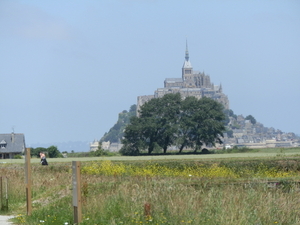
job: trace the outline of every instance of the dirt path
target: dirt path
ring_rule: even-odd
[[[7,221],[10,220],[8,219],[15,217],[13,216],[6,216],[0,215],[0,225],[10,225],[13,223]]]

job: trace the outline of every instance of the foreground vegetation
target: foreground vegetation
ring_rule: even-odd
[[[107,160],[86,162],[82,162],[82,171],[83,224],[300,224],[300,217],[298,211],[298,201],[300,194],[298,185],[300,166],[300,156],[289,157],[281,155],[277,157],[258,159],[239,159],[173,160],[129,161],[111,161]],[[5,213],[17,215],[14,219],[14,224],[73,224],[73,219],[71,171],[71,163],[61,163],[57,162],[43,167],[36,163],[32,164],[32,184],[33,212],[31,216],[26,216],[26,201],[24,179],[24,168],[22,164],[16,164],[8,163],[0,165],[0,174],[7,177],[9,182],[9,206],[8,211],[0,210],[1,214]]]

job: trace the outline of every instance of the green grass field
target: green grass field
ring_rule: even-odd
[[[86,161],[104,160],[119,161],[123,161],[146,160],[163,160],[170,159],[174,160],[187,159],[212,159],[235,158],[268,158],[284,156],[295,156],[300,155],[300,148],[282,149],[270,148],[272,149],[259,149],[258,152],[234,153],[219,154],[195,155],[160,155],[138,156],[113,156],[109,157],[105,156],[101,157],[92,157],[70,158],[49,158],[47,159],[50,164],[56,162]],[[0,159],[0,163],[24,163],[24,159]],[[31,158],[31,163],[39,163],[41,159],[37,158]]]
[[[170,155],[130,157],[66,158],[48,159],[49,166],[41,166],[37,158],[31,158],[32,182],[32,215],[26,216],[26,199],[24,179],[24,159],[0,160],[0,176],[7,177],[9,189],[8,190],[9,204],[8,211],[1,207],[0,214],[11,214],[16,216],[12,221],[16,224],[41,225],[73,224],[72,187],[72,176],[71,161],[81,161],[81,186],[83,225],[118,224],[205,224],[250,224],[300,224],[299,204],[300,192],[300,156],[297,149],[265,149],[257,152],[222,154],[194,155]]]

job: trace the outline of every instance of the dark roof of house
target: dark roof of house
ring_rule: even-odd
[[[24,134],[18,133],[12,133],[8,134],[0,134],[0,154],[3,153],[20,153],[24,152],[25,148],[25,139]]]

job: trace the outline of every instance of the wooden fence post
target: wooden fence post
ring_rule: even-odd
[[[31,170],[30,161],[31,157],[30,152],[30,148],[26,148],[25,161],[25,175],[26,191],[26,195],[27,211],[27,215],[31,215],[32,210],[31,193]]]
[[[3,210],[8,210],[8,178],[6,177],[0,177],[0,197],[1,207],[0,209]],[[2,193],[4,193],[3,186],[5,186],[5,194]],[[3,182],[4,180],[5,182],[5,183]]]
[[[74,216],[74,222],[75,224],[79,224],[82,220],[82,210],[81,203],[82,205],[81,198],[81,185],[80,178],[81,180],[80,171],[80,162],[78,161],[73,161],[72,164],[72,178],[73,194],[73,198]]]
[[[0,195],[1,207],[1,211],[3,207],[3,196],[2,183],[2,177],[0,177]]]
[[[6,177],[6,191],[5,189],[6,193],[5,191],[6,195],[5,194],[6,201],[6,210],[8,210],[8,177]]]

